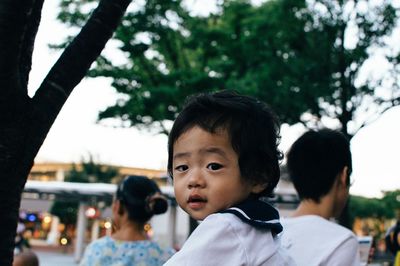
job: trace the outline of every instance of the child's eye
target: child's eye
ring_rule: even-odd
[[[218,170],[222,168],[223,166],[221,164],[215,163],[211,163],[207,165],[207,168],[211,170]]]
[[[188,166],[186,165],[180,165],[174,168],[176,169],[174,170],[182,172],[187,170],[188,168]]]

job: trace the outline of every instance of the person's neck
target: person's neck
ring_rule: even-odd
[[[326,197],[322,197],[319,203],[312,200],[302,200],[299,205],[297,209],[294,212],[291,217],[297,217],[307,215],[316,215],[329,220],[329,219],[333,217],[333,209],[331,201],[330,203],[330,198]]]
[[[119,228],[116,232],[112,234],[112,238],[116,240],[127,241],[139,241],[148,240],[148,238],[143,228],[132,222],[128,221],[123,223],[122,223]]]

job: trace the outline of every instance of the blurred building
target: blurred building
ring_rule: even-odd
[[[68,242],[74,241],[75,258],[79,259],[85,245],[103,235],[111,233],[111,225],[112,215],[110,206],[116,190],[116,184],[87,183],[75,183],[65,182],[65,178],[72,169],[80,170],[82,165],[70,163],[58,163],[49,162],[45,163],[36,163],[31,170],[22,198],[20,211],[33,239],[40,239],[44,243],[55,245],[62,244],[63,234],[68,231],[58,218],[48,213],[54,201],[66,201],[79,203],[77,224],[70,228],[70,240],[63,239]],[[126,175],[143,175],[156,181],[162,190],[170,199],[170,207],[167,213],[154,217],[148,226],[148,233],[157,240],[179,248],[184,242],[190,232],[189,217],[176,203],[171,182],[165,170],[159,170],[119,166],[103,165],[107,167],[112,167],[118,169],[118,176],[112,180],[117,184]],[[288,177],[286,168],[282,166],[280,182],[274,192],[274,197],[265,199],[278,208],[283,217],[289,216],[292,211],[297,207],[298,201],[296,193]]]
[[[42,162],[40,163],[35,163],[28,177],[28,180],[43,181],[64,181],[67,174],[74,166],[79,170],[83,167],[79,164],[70,163],[50,162]],[[134,167],[116,166],[97,164],[100,166],[113,167],[118,169],[118,175],[116,179],[119,180],[128,175],[142,175],[155,180],[160,186],[167,185],[168,183],[168,179],[167,174],[165,170],[160,170],[141,168]]]

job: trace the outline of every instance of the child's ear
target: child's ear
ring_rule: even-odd
[[[251,191],[252,193],[257,194],[261,192],[266,189],[267,185],[267,183],[263,183],[265,184],[254,184]]]

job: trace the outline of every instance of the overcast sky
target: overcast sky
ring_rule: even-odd
[[[92,154],[97,162],[116,165],[160,169],[165,169],[167,158],[167,137],[139,131],[133,128],[128,129],[105,127],[95,123],[99,111],[114,103],[116,96],[107,79],[101,78],[97,79],[85,79],[76,87],[61,111],[37,156],[36,161],[80,162],[83,157],[87,158],[88,154]],[[354,169],[353,176],[355,181],[350,193],[372,197],[380,196],[382,190],[389,190],[400,189],[399,153],[400,149],[400,106],[389,110],[373,123],[359,131],[352,140],[352,148]],[[34,93],[47,73],[58,57],[59,52],[52,52],[47,48],[47,44],[58,42],[66,29],[54,21],[56,1],[45,1],[42,21],[35,46],[32,70],[30,77],[29,91],[30,95]],[[282,143],[281,147],[285,152],[290,145],[303,131],[302,126],[284,127],[282,129]]]

